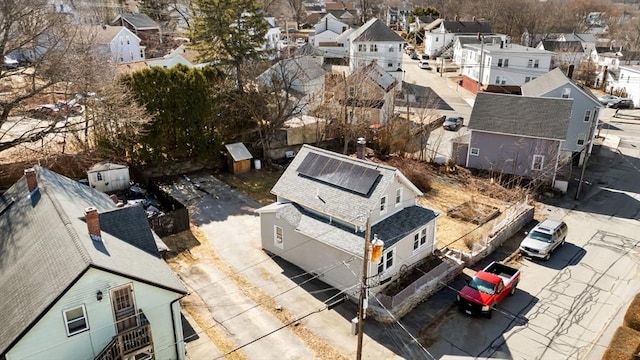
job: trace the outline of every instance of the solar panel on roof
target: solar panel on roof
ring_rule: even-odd
[[[314,153],[308,153],[297,169],[298,173],[304,176],[320,181],[363,195],[367,195],[380,175],[379,171],[338,159],[332,158]]]

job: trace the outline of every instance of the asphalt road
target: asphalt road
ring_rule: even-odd
[[[601,116],[610,126],[607,133],[622,138],[618,151],[604,148],[591,158],[585,174],[586,186],[579,199],[575,200],[576,182],[573,183],[567,195],[558,199],[549,199],[540,210],[547,217],[565,220],[570,228],[566,245],[556,251],[549,262],[521,259],[522,278],[517,294],[502,303],[492,319],[466,316],[452,309],[431,329],[433,341],[424,345],[435,358],[455,357],[525,359],[601,359],[614,331],[622,322],[622,317],[633,296],[640,291],[639,273],[640,239],[637,235],[640,229],[640,207],[638,200],[640,185],[637,181],[640,165],[639,156],[640,124],[610,122],[613,111],[606,109]]]

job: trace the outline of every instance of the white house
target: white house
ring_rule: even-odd
[[[359,291],[360,271],[363,267],[364,256],[365,232],[368,223],[371,227],[371,240],[377,239],[385,244],[380,263],[369,263],[367,272],[372,284],[379,284],[368,290],[374,294],[380,291],[389,280],[396,278],[402,269],[413,265],[434,253],[436,246],[435,230],[438,213],[419,204],[417,199],[422,193],[396,168],[355,158],[304,144],[271,191],[277,197],[276,202],[257,210],[260,216],[262,248],[308,271],[319,273],[322,281],[356,298]]]
[[[481,90],[492,92],[520,93],[519,87],[528,82],[548,72],[550,69],[553,52],[515,44],[495,41],[491,43],[471,44],[464,45],[467,51],[464,61],[465,65],[462,69],[462,86],[473,92],[477,92],[479,78]]]
[[[578,41],[558,41],[542,40],[536,47],[536,48],[553,52],[554,56],[552,57],[551,68],[555,68],[559,67],[565,70],[572,66],[576,72],[580,67],[584,59],[588,59],[589,53],[585,56],[582,43]]]
[[[268,51],[270,56],[274,58],[277,51],[277,45],[280,40],[281,36],[281,29],[277,24],[276,17],[266,17],[265,19],[268,24],[268,30],[265,36],[265,43],[261,49]]]
[[[340,21],[332,14],[327,14],[316,24],[314,26],[315,32],[313,36],[310,36],[309,41],[315,47],[324,52],[326,58],[343,58],[347,56],[347,47],[345,47],[345,41],[338,41],[339,36],[347,31],[351,27],[347,24]]]
[[[580,42],[584,54],[590,54],[595,49],[598,40],[594,34],[586,33],[560,33],[558,34],[553,34],[549,36],[544,40],[550,40],[560,42],[573,42],[575,41]]]
[[[424,44],[424,53],[430,57],[434,57],[438,56],[443,52],[452,47],[456,36],[463,35],[492,34],[490,23],[478,21],[451,21],[443,19],[437,19],[425,27]]]
[[[37,166],[25,171],[25,175],[4,194],[12,202],[3,202],[0,223],[3,233],[0,239],[0,274],[0,292],[2,296],[0,303],[0,358],[8,360],[69,359],[91,359],[102,360],[142,358],[177,360],[186,359],[179,301],[188,291],[160,256],[157,243],[161,241],[150,228],[144,209],[139,206],[118,207],[107,195],[42,167]]]
[[[507,36],[505,35],[495,34],[497,35],[486,35],[479,37],[476,35],[460,35],[455,37],[454,43],[452,49],[453,56],[452,57],[452,62],[460,68],[467,66],[467,62],[470,57],[469,57],[468,53],[474,51],[471,49],[466,47],[466,45],[473,44],[481,44],[482,41],[486,44],[490,44],[498,42],[507,42]]]
[[[355,72],[357,68],[366,66],[375,60],[378,65],[395,78],[400,86],[402,82],[403,73],[402,66],[402,52],[405,41],[402,37],[392,30],[377,18],[373,18],[356,30],[350,35],[349,62],[350,72]]]
[[[89,185],[97,190],[105,193],[119,191],[128,189],[130,185],[130,175],[128,166],[124,165],[107,162],[102,162],[91,167],[87,172]]]
[[[635,107],[640,107],[640,65],[634,65],[626,66],[619,66],[619,75],[617,81],[611,84],[614,92],[618,91],[626,93],[626,97],[630,98],[633,100]]]
[[[95,44],[95,51],[115,64],[129,63],[140,61],[145,59],[145,47],[140,45],[141,39],[130,30],[122,26],[96,25],[98,26],[84,26],[82,35],[90,42]]]

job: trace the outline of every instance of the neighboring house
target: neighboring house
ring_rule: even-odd
[[[277,45],[281,38],[282,33],[280,28],[277,24],[276,17],[265,17],[265,20],[268,24],[268,30],[265,36],[265,44],[259,49],[268,52],[267,58],[274,59],[277,54]]]
[[[201,68],[207,65],[207,63],[197,63],[198,53],[195,51],[188,48],[186,44],[182,44],[168,54],[160,58],[157,58],[130,63],[122,64],[118,65],[117,70],[121,73],[130,73],[153,67],[172,68],[178,65],[182,65],[191,68]]]
[[[484,44],[465,44],[467,58],[463,60],[466,65],[462,69],[462,86],[473,93],[478,91],[478,79],[480,79],[480,91],[508,93],[519,94],[522,85],[546,73],[550,70],[553,53],[549,51],[519,45],[508,42],[495,42]]]
[[[88,41],[94,44],[96,53],[116,64],[130,63],[145,60],[145,47],[141,45],[141,39],[128,29],[122,26],[116,26],[98,25],[96,26],[87,26],[83,27],[83,32],[82,36],[86,36]]]
[[[408,6],[387,6],[386,13],[386,25],[395,30],[401,31],[407,31],[409,27],[409,17],[413,9],[412,7]]]
[[[467,48],[466,45],[473,44],[480,44],[483,42],[486,44],[506,43],[508,38],[504,35],[497,34],[495,35],[486,35],[478,37],[477,35],[464,35],[456,36],[454,42],[452,49],[453,56],[452,61],[455,65],[461,68],[466,67],[468,59],[473,58],[467,53],[471,52],[475,54],[477,53],[472,49]],[[470,62],[476,66],[478,66],[478,62],[474,60]]]
[[[278,197],[276,202],[257,210],[260,216],[262,248],[307,271],[319,274],[321,280],[353,297],[357,297],[360,281],[367,224],[371,227],[371,240],[378,239],[385,243],[382,258],[379,264],[370,263],[368,274],[374,286],[368,290],[375,294],[380,291],[387,282],[397,277],[401,270],[411,266],[434,253],[436,246],[435,234],[437,213],[433,210],[419,205],[417,198],[423,194],[396,168],[355,158],[310,146],[304,145],[270,192]]]
[[[141,358],[166,359],[186,359],[179,301],[188,291],[160,256],[157,243],[161,241],[150,229],[145,211],[141,206],[118,207],[106,194],[44,168],[37,166],[25,171],[25,175],[0,197],[0,226],[3,230],[0,239],[0,290],[2,297],[0,304],[0,358],[8,360],[19,359],[92,359],[101,360]]]
[[[336,17],[331,14],[327,14],[314,25],[315,34],[309,38],[309,43],[316,47],[325,53],[325,56],[331,58],[343,58],[348,55],[347,50],[348,47],[345,47],[345,41],[339,42],[338,37],[349,29],[349,25],[343,22],[339,21]]]
[[[614,70],[618,68],[621,62],[623,55],[620,47],[597,47],[592,50],[590,58],[593,64],[595,64],[597,71],[602,71],[605,67],[610,70]]]
[[[346,119],[353,124],[387,124],[392,118],[394,114],[394,105],[395,93],[394,89],[397,84],[397,80],[373,61],[368,66],[359,68],[353,73],[347,76],[343,81],[339,81],[331,91],[332,95],[331,101],[340,105],[337,107],[341,112],[346,111],[346,114],[342,113],[337,117],[341,119]]]
[[[557,68],[523,85],[521,89],[523,96],[534,97],[563,98],[573,100],[571,116],[566,133],[566,137],[561,150],[572,152],[575,159],[582,165],[586,153],[590,153],[599,121],[599,114],[602,107],[596,96],[587,88],[579,84],[566,76],[560,68]]]
[[[456,36],[465,35],[492,34],[490,23],[479,21],[450,21],[443,19],[437,19],[425,27],[424,42],[424,53],[430,57],[436,57],[453,46],[454,41]]]
[[[414,18],[414,22],[409,24],[409,31],[412,32],[418,31],[425,28],[436,20],[439,19],[430,15],[425,15],[427,16],[415,16]]]
[[[326,71],[321,66],[316,58],[312,56],[303,56],[281,60],[257,77],[258,83],[270,90],[278,89],[294,93],[296,95],[304,95],[304,99],[299,103],[306,108],[300,109],[304,113],[322,103],[324,92],[324,83]]]
[[[620,73],[620,68],[615,69],[604,69],[597,72],[595,80],[594,88],[602,90],[608,93],[613,94],[614,90],[617,85]],[[602,83],[604,78],[604,84]]]
[[[596,48],[597,40],[596,35],[589,33],[561,33],[557,34],[552,34],[544,40],[549,40],[561,42],[572,42],[577,41],[581,43],[584,55],[590,54]]]
[[[547,183],[566,191],[567,177],[570,154],[562,150],[571,117],[572,99],[537,97],[529,97],[514,95],[486,93],[477,93],[468,126],[470,135],[465,167],[489,171],[496,176],[503,174],[517,175],[541,183]],[[562,175],[560,181],[557,175]]]
[[[109,162],[101,162],[91,167],[87,172],[87,174],[89,185],[99,191],[106,193],[127,190],[130,186],[130,175],[128,166]]]
[[[123,13],[116,16],[116,18],[110,23],[113,25],[123,26],[130,30],[141,39],[141,45],[154,47],[162,43],[162,35],[160,25],[145,14],[137,13]]]
[[[352,73],[356,71],[358,68],[368,66],[372,61],[376,61],[377,64],[396,79],[400,87],[403,75],[402,64],[402,53],[405,41],[402,37],[392,30],[378,19],[374,18],[350,34],[350,46],[349,51],[350,61],[349,66]]]
[[[616,81],[611,84],[610,90],[615,93],[625,94],[624,96],[633,100],[635,107],[640,107],[640,65],[635,65],[631,66],[619,66],[619,75]]]
[[[348,24],[350,26],[356,25],[359,21],[358,12],[355,7],[354,3],[350,2],[346,3],[343,1],[339,1],[335,2],[325,2],[325,7],[326,13],[332,15],[341,22]]]
[[[544,40],[540,42],[536,48],[553,52],[554,54],[551,60],[551,68],[553,69],[559,67],[565,72],[572,64],[575,72],[579,69],[584,57],[585,58],[589,57],[585,55],[581,41],[556,41]]]

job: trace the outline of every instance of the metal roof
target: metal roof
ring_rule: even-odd
[[[234,161],[239,161],[252,159],[253,157],[244,144],[239,142],[240,143],[226,144],[225,147],[229,153],[232,157]]]

